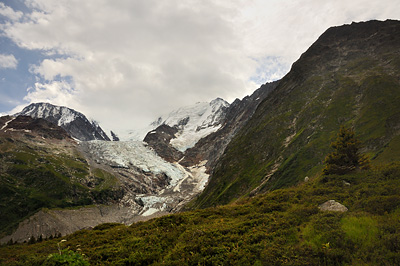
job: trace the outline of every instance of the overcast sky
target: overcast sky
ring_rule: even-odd
[[[120,132],[145,126],[159,116],[179,107],[220,97],[230,102],[251,93],[263,83],[282,78],[290,69],[291,64],[329,27],[350,23],[354,21],[400,19],[400,0],[394,0],[236,0],[0,0],[0,113],[15,113],[31,102],[48,102],[73,108],[98,121],[103,128]]]

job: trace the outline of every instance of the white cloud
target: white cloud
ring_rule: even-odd
[[[19,11],[15,11],[11,8],[7,6],[3,3],[0,3],[0,15],[5,17],[13,21],[15,21],[19,19],[23,16],[23,13]]]
[[[255,61],[250,59],[241,51],[242,39],[237,33],[231,20],[237,15],[237,6],[211,1],[107,1],[57,1],[56,5],[51,1],[29,1],[34,10],[26,21],[17,23],[5,30],[6,34],[22,47],[29,49],[37,49],[70,56],[57,59],[47,59],[31,69],[32,73],[39,75],[48,82],[64,77],[72,77],[74,90],[72,107],[75,106],[104,123],[109,123],[108,127],[117,120],[130,127],[145,123],[162,113],[178,106],[199,101],[208,101],[217,97],[232,98],[236,95],[242,96],[249,83],[248,78],[254,71],[256,67]],[[29,93],[26,100],[42,100],[48,91],[51,100],[53,93],[48,86],[36,86]],[[254,84],[251,90],[256,88]]]
[[[0,70],[1,68],[5,69],[8,68],[12,69],[16,69],[18,65],[18,60],[13,56],[15,55],[10,55],[0,54]]]
[[[39,64],[31,67],[31,73],[40,77],[41,81],[28,91],[25,101],[51,101],[56,104],[67,105],[94,118],[107,128],[128,129],[137,127],[174,108],[200,101],[208,101],[219,96],[229,100],[249,94],[263,82],[280,78],[289,70],[290,66],[328,27],[356,21],[374,19],[399,18],[400,2],[396,0],[369,1],[365,0],[344,1],[294,0],[236,0],[232,1],[218,0],[172,0],[160,1],[122,0],[118,1],[104,0],[27,0],[27,5],[33,10],[22,19],[2,25],[3,33],[21,47],[32,50],[41,50],[49,56]]]

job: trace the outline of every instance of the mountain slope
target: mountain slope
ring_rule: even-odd
[[[99,169],[91,169],[78,151],[76,143],[64,129],[43,119],[34,119],[28,116],[22,116],[14,117],[6,116],[0,118],[0,211],[2,219],[0,219],[0,238],[14,230],[18,222],[19,222],[43,208],[82,206],[96,203],[102,204],[118,200],[122,195],[114,177]]]
[[[127,226],[116,224],[104,224],[89,230],[83,230],[62,238],[47,240],[34,244],[17,244],[0,247],[0,264],[9,265],[42,265],[47,259],[50,266],[51,254],[59,254],[58,245],[63,249],[68,247],[69,251],[62,251],[65,257],[72,259],[68,254],[84,254],[90,265],[283,265],[400,265],[400,190],[400,168],[399,163],[362,173],[339,176],[320,177],[292,188],[282,189],[240,201],[234,204],[170,215]],[[347,212],[322,211],[319,206],[329,200],[335,200],[348,208]],[[351,185],[344,185],[344,180]]]
[[[227,203],[244,195],[295,184],[306,176],[313,176],[320,172],[324,158],[329,151],[329,145],[341,125],[352,126],[365,144],[364,150],[370,154],[374,160],[379,161],[379,157],[389,146],[396,146],[399,141],[400,127],[400,81],[398,77],[400,70],[400,21],[373,21],[330,28],[294,63],[291,70],[280,82],[278,86],[260,105],[250,120],[235,137],[226,150],[216,167],[208,185],[198,199],[193,203],[193,207],[204,207]]]
[[[77,139],[82,141],[95,140],[110,140],[106,134],[96,122],[91,122],[81,113],[69,108],[60,106],[56,106],[48,103],[33,103],[26,107],[19,113],[14,116],[22,115],[29,116],[36,118],[42,118],[55,124],[63,128],[73,137]]]

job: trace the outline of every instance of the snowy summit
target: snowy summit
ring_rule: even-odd
[[[200,139],[216,131],[220,128],[225,117],[226,111],[230,104],[221,98],[217,98],[209,102],[199,102],[193,105],[180,108],[160,117],[150,125],[151,130],[148,134],[152,134],[156,128],[164,124],[178,129],[178,133],[176,134],[176,138],[171,139],[170,144],[178,150],[183,151],[194,146]]]

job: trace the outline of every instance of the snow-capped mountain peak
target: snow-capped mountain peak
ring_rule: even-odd
[[[97,122],[88,120],[85,115],[70,108],[62,106],[58,106],[47,103],[33,103],[26,107],[19,113],[15,114],[15,116],[22,115],[30,116],[33,118],[42,118],[47,120],[63,128],[73,137],[77,139],[82,141],[93,140],[110,140],[104,131],[100,127]]]
[[[170,144],[178,150],[183,151],[194,146],[198,140],[219,129],[225,117],[226,111],[230,104],[220,98],[218,98],[210,102],[199,102],[193,105],[183,107],[173,111],[166,115],[160,117],[152,123],[153,129],[157,128],[158,126],[165,125],[178,129],[178,131],[175,135],[175,138],[171,139]]]
[[[61,106],[57,106],[47,103],[34,103],[36,104],[31,104],[23,109],[24,110],[16,115],[25,115],[30,116],[34,118],[57,118],[57,126],[64,126],[72,122],[78,117],[84,117],[84,115],[69,108]]]

